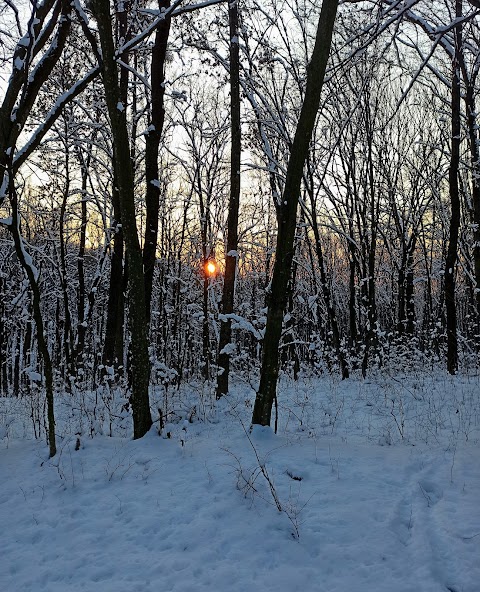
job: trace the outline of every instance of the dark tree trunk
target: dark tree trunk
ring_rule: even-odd
[[[0,394],[6,395],[8,391],[8,379],[7,366],[8,346],[6,324],[5,289],[5,278],[2,272],[0,270]]]
[[[362,364],[362,376],[366,377],[369,359],[372,352],[376,352],[378,344],[378,336],[376,294],[375,265],[376,257],[378,209],[375,202],[375,178],[373,158],[373,123],[371,120],[369,108],[366,109],[366,130],[368,146],[368,182],[370,197],[370,241],[368,247],[367,272],[368,281],[366,283],[368,287],[367,296],[367,329],[365,339],[365,349]]]
[[[473,216],[474,230],[473,235],[474,245],[473,250],[474,268],[476,284],[476,290],[475,294],[476,298],[477,328],[476,334],[480,334],[480,156],[478,132],[478,117],[475,104],[475,78],[466,81],[466,89],[464,98],[466,107],[472,170],[472,194]]]
[[[356,299],[355,278],[356,274],[355,247],[349,247],[350,256],[349,261],[349,341],[350,347],[356,349],[358,338],[357,322]]]
[[[451,208],[451,215],[449,233],[449,240],[445,265],[445,302],[447,322],[447,369],[450,374],[456,374],[458,367],[457,316],[455,297],[455,268],[457,260],[458,241],[460,221],[460,205],[458,176],[459,172],[461,133],[460,103],[461,99],[460,78],[460,72],[459,68],[462,42],[462,25],[460,24],[454,28],[455,54],[453,61],[451,108],[452,113],[451,126],[451,157],[449,171],[449,181]],[[457,17],[462,16],[462,0],[456,0],[455,4]]]
[[[403,335],[405,333],[406,321],[406,311],[405,302],[406,298],[405,291],[405,284],[407,261],[407,251],[405,241],[402,239],[402,252],[400,264],[398,271],[398,279],[397,283],[398,293],[398,316],[397,331],[399,335]]]
[[[209,291],[209,279],[206,274],[203,280],[203,310],[202,333],[202,345],[203,363],[202,372],[204,380],[209,380],[210,376],[211,357],[210,346],[209,317],[209,307],[208,303]]]
[[[21,334],[19,330],[17,330],[12,340],[13,364],[11,367],[11,382],[14,396],[19,396],[20,392],[20,346]]]
[[[105,329],[105,338],[103,352],[103,362],[104,366],[115,366],[122,365],[123,361],[123,284],[124,280],[123,275],[123,257],[124,251],[123,228],[121,222],[120,202],[117,187],[116,175],[114,174],[112,193],[112,198],[114,218],[111,227],[114,234],[113,239],[113,249],[111,257],[110,279],[108,296],[107,311],[107,317]],[[122,352],[121,357],[116,356],[119,350]]]
[[[114,166],[117,183],[123,231],[128,260],[128,319],[131,338],[131,366],[132,386],[131,401],[134,425],[134,438],[140,438],[149,430],[152,424],[149,402],[149,365],[145,311],[145,297],[142,258],[137,229],[135,212],[133,168],[130,156],[129,141],[125,106],[122,102],[113,39],[109,0],[92,0],[92,6],[97,22],[103,57],[102,72],[106,100],[112,132],[114,157]]]
[[[284,339],[283,353],[280,357],[281,363],[284,364],[293,361],[294,380],[298,380],[298,374],[300,370],[300,362],[296,348],[294,328],[294,299],[297,271],[298,267],[295,254],[299,241],[297,236],[294,246],[294,256],[292,262],[292,268],[290,278],[287,289],[288,292],[287,297],[287,306],[288,318],[284,321],[283,341]]]
[[[84,324],[85,320],[85,278],[84,263],[86,243],[87,213],[87,193],[88,171],[90,160],[90,154],[89,152],[85,161],[81,160],[81,172],[82,176],[81,195],[81,220],[79,238],[79,245],[77,257],[78,288],[77,291],[77,312],[78,322],[77,345],[75,355],[77,368],[84,368],[83,359],[85,343],[86,326]]]
[[[145,199],[146,203],[146,215],[143,254],[144,284],[145,288],[145,306],[147,325],[150,325],[152,290],[157,248],[160,193],[160,188],[158,158],[159,147],[164,125],[165,113],[164,105],[165,83],[165,66],[171,19],[166,17],[159,25],[156,30],[155,41],[152,50],[151,75],[151,122],[146,136],[145,157],[146,191]],[[170,0],[158,0],[159,10],[170,7]]]
[[[73,373],[73,359],[74,339],[72,327],[68,292],[67,264],[66,259],[65,238],[64,233],[66,209],[70,190],[70,161],[69,157],[68,146],[65,146],[65,168],[66,174],[61,206],[60,210],[59,225],[60,261],[60,282],[62,291],[63,309],[64,318],[63,321],[63,334],[62,339],[65,358],[64,366],[67,372]],[[70,384],[67,379],[66,387],[69,388]]]
[[[225,261],[225,270],[222,301],[222,315],[233,314],[238,253],[238,223],[240,192],[241,127],[240,118],[239,44],[238,0],[228,4],[229,8],[230,62],[230,102],[231,136],[230,177],[230,194],[227,227],[227,251]],[[217,399],[229,392],[229,377],[230,355],[226,347],[231,341],[231,319],[223,318],[220,324],[218,363],[219,370],[216,393]]]
[[[324,77],[329,54],[338,0],[323,0],[312,58],[307,69],[307,81],[304,98],[288,164],[281,205],[278,209],[278,230],[275,262],[269,299],[259,390],[256,396],[252,419],[252,424],[270,425],[272,405],[275,399],[279,372],[279,346],[284,312],[287,300],[287,291],[292,265],[297,210],[304,165],[306,160],[319,106]]]
[[[415,304],[414,281],[414,255],[416,244],[416,235],[413,235],[410,241],[407,261],[407,265],[405,281],[405,296],[406,304],[405,302],[406,318],[406,332],[408,336],[413,336],[415,332]]]
[[[336,353],[341,372],[342,380],[349,378],[349,369],[341,345],[340,333],[338,325],[336,312],[333,304],[333,300],[327,275],[320,234],[315,210],[312,208],[311,218],[313,231],[315,240],[315,246],[320,272],[320,281],[324,300],[326,308],[331,331],[331,341]]]
[[[32,320],[29,319],[26,327],[23,345],[23,367],[25,368],[31,366],[32,354],[32,332],[33,334]],[[24,383],[24,387],[27,393],[30,392],[30,380],[25,374],[23,379]],[[27,307],[29,316],[32,317],[32,308],[30,300]]]
[[[62,335],[64,326],[64,322],[61,316],[61,310],[60,299],[58,298],[56,299],[55,320],[55,342],[53,350],[53,361],[56,368],[57,372],[62,369],[63,364],[62,349]]]
[[[103,352],[103,363],[105,367],[113,367],[118,371],[123,366],[124,350],[124,295],[126,287],[126,279],[124,273],[124,243],[121,206],[115,167],[114,168],[112,195],[113,213],[114,217],[111,227],[114,234],[111,261],[110,279],[104,347]],[[116,18],[116,38],[124,43],[131,38],[128,17],[131,6],[130,2],[117,1]],[[126,110],[128,89],[129,71],[125,66],[120,69],[119,84],[119,100]],[[124,51],[121,56],[122,63],[129,64],[129,53]]]

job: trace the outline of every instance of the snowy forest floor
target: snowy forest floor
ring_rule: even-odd
[[[331,377],[283,379],[280,386],[278,434],[267,428],[248,429],[255,391],[239,383],[228,398],[216,404],[207,390],[192,386],[168,393],[168,402],[160,388],[154,395],[168,407],[170,422],[158,436],[158,421],[145,439],[129,440],[130,420],[113,394],[74,393],[57,400],[59,453],[51,460],[44,440],[33,439],[32,402],[25,399],[0,399],[0,590],[4,592],[202,592],[269,592],[480,592],[480,375],[451,377],[439,371],[406,376],[380,374],[365,381],[353,378],[343,383]]]

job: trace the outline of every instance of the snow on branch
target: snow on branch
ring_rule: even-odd
[[[186,5],[182,7],[175,9],[170,16],[173,17],[183,14],[191,12],[214,5],[222,3],[228,0],[205,0],[204,2],[200,2]],[[144,8],[139,10],[143,14],[157,17],[161,15],[165,12],[165,8],[161,10],[157,9]]]
[[[255,338],[259,341],[263,339],[263,337],[259,331],[248,321],[244,318],[238,315],[232,313],[230,314],[220,314],[218,318],[221,322],[233,321],[231,325],[232,329],[242,329],[253,334]]]
[[[78,81],[68,90],[59,97],[48,113],[44,121],[35,131],[28,142],[24,146],[15,156],[13,163],[15,172],[23,164],[31,154],[39,145],[43,138],[58,118],[66,104],[71,101],[82,92],[88,85],[100,72],[100,67],[98,66],[89,71],[82,79]]]

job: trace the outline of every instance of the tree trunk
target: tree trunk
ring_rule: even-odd
[[[324,300],[327,311],[331,332],[331,341],[336,353],[341,372],[342,380],[349,378],[349,368],[343,352],[341,346],[340,332],[338,326],[337,317],[333,303],[333,299],[328,281],[319,228],[316,213],[314,209],[312,200],[312,210],[311,217],[313,233],[314,233],[316,254],[320,270],[320,281]]]
[[[378,341],[377,311],[376,304],[376,291],[375,268],[377,241],[377,232],[378,210],[375,203],[375,176],[373,158],[373,121],[372,123],[369,109],[367,107],[366,112],[366,131],[368,146],[367,162],[368,170],[368,182],[370,197],[370,241],[368,247],[368,260],[367,258],[368,280],[366,283],[368,287],[367,296],[367,329],[365,339],[365,349],[362,364],[362,375],[365,379],[367,371],[370,354],[377,351]]]
[[[6,296],[4,291],[5,283],[5,277],[2,271],[0,271],[0,394],[6,397],[8,390],[7,357],[8,347],[6,326],[6,313],[5,304]]]
[[[77,260],[78,285],[77,294],[77,311],[78,323],[77,344],[75,352],[75,361],[77,368],[83,368],[84,364],[84,354],[86,327],[85,323],[85,263],[84,263],[86,244],[87,212],[87,193],[88,171],[90,163],[91,154],[90,150],[87,155],[86,160],[80,159],[82,184],[81,185],[81,219]]]
[[[407,262],[407,249],[404,237],[402,237],[402,252],[400,264],[398,272],[397,289],[398,287],[398,314],[397,331],[399,335],[403,335],[405,333],[406,323],[406,309],[405,304],[406,294],[405,296],[406,287],[405,283]]]
[[[60,277],[60,284],[62,292],[64,320],[63,331],[63,347],[65,359],[65,368],[67,375],[66,389],[70,388],[70,383],[68,380],[68,373],[74,374],[73,361],[74,339],[70,310],[70,304],[68,294],[68,284],[65,239],[65,219],[67,206],[70,190],[70,159],[67,145],[65,145],[65,184],[63,192],[59,218],[59,235],[60,257],[59,273]]]
[[[132,388],[131,399],[134,427],[134,438],[140,438],[149,430],[152,424],[149,402],[149,365],[145,311],[145,299],[142,257],[138,236],[135,212],[133,167],[130,156],[129,141],[126,116],[126,105],[122,102],[113,39],[109,0],[92,0],[92,8],[97,22],[103,57],[102,74],[113,140],[114,164],[126,251],[127,251],[129,269],[128,276],[128,320],[131,339],[131,364]]]
[[[414,255],[416,244],[416,235],[413,235],[410,241],[407,260],[407,265],[405,282],[406,282],[405,288],[406,326],[406,332],[408,336],[413,336],[415,332],[415,302],[414,279]]]
[[[460,209],[459,186],[458,180],[460,157],[461,128],[460,107],[461,96],[460,81],[460,71],[459,67],[462,38],[462,25],[458,24],[454,29],[455,49],[455,54],[453,62],[451,108],[452,112],[451,127],[451,157],[449,171],[449,181],[451,208],[451,213],[448,248],[445,265],[445,301],[447,321],[447,369],[450,374],[455,374],[458,367],[457,318],[455,296],[455,267],[457,259],[458,240],[460,221]],[[462,0],[456,0],[455,4],[457,17],[462,16]]]
[[[164,105],[165,83],[165,66],[171,19],[166,17],[159,25],[156,30],[155,41],[152,50],[151,73],[151,122],[146,136],[145,157],[146,192],[145,198],[146,204],[146,215],[143,254],[144,283],[145,287],[145,306],[147,327],[150,323],[152,291],[158,235],[158,227],[160,192],[158,157],[159,147],[164,125],[165,113]],[[170,0],[158,0],[159,10],[170,8]]]
[[[208,302],[209,296],[209,279],[205,271],[205,276],[203,280],[203,310],[202,333],[202,354],[203,358],[202,363],[202,374],[205,381],[209,381],[210,377],[211,356],[210,345],[209,318],[209,306]],[[204,268],[206,264],[206,260],[205,259]]]
[[[466,81],[466,89],[464,98],[466,107],[472,170],[472,190],[473,222],[474,226],[473,237],[474,244],[473,251],[474,266],[476,285],[475,295],[476,299],[477,329],[476,333],[480,335],[480,155],[478,133],[478,117],[475,104],[475,79]]]
[[[20,231],[20,224],[18,206],[18,202],[13,183],[13,174],[10,178],[10,197],[12,209],[12,219],[11,230],[18,259],[27,277],[32,293],[33,316],[36,328],[36,335],[39,352],[43,363],[43,371],[45,383],[47,406],[47,418],[48,440],[50,457],[55,456],[56,452],[55,423],[54,406],[53,381],[53,372],[52,363],[44,331],[44,326],[40,303],[40,290],[38,282],[38,272],[31,261],[30,255],[26,251]]]
[[[307,69],[307,81],[304,98],[288,164],[282,201],[278,211],[278,229],[275,262],[269,299],[259,390],[256,396],[252,419],[252,424],[270,425],[272,405],[275,400],[279,370],[279,344],[281,336],[283,317],[287,299],[287,288],[292,265],[297,210],[304,165],[306,160],[317,114],[319,108],[322,86],[329,54],[338,0],[323,0],[312,58]]]
[[[123,361],[123,311],[121,310],[123,306],[123,263],[124,249],[123,228],[121,222],[121,217],[120,202],[118,194],[116,175],[114,174],[112,193],[113,210],[114,218],[111,225],[112,231],[114,232],[113,241],[113,248],[111,259],[110,277],[107,308],[107,315],[105,333],[105,338],[103,352],[103,362],[104,366],[115,366],[122,365]],[[122,352],[121,357],[116,356],[120,350]]]
[[[230,194],[227,227],[227,250],[225,262],[225,270],[222,301],[222,315],[233,314],[236,276],[238,260],[238,224],[240,193],[241,128],[240,117],[239,45],[238,0],[229,3],[230,66],[230,102],[231,136],[230,177]],[[217,399],[229,392],[229,377],[230,355],[226,347],[231,341],[231,319],[222,319],[220,326],[218,364],[219,370],[216,393]]]

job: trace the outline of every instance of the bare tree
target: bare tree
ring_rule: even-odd
[[[272,405],[275,400],[279,370],[279,345],[285,308],[287,300],[287,288],[292,267],[294,239],[297,222],[297,210],[304,167],[308,153],[310,141],[316,120],[330,48],[338,2],[338,0],[324,0],[319,19],[315,44],[307,72],[307,80],[305,94],[289,159],[281,204],[278,214],[278,230],[274,269],[270,291],[259,389],[257,394],[252,417],[252,424],[270,425]]]
[[[238,260],[238,227],[240,192],[241,129],[240,112],[240,78],[239,55],[239,21],[238,0],[229,3],[229,30],[230,42],[229,46],[230,104],[231,147],[230,152],[230,192],[227,223],[227,237],[223,291],[221,312],[223,316],[220,326],[219,343],[217,389],[216,393],[217,399],[228,393],[230,360],[229,345],[232,337],[231,320],[227,315],[232,314],[234,309],[235,286]]]
[[[123,103],[113,37],[109,0],[93,0],[92,7],[97,22],[102,54],[101,69],[113,140],[114,166],[124,237],[128,260],[128,320],[131,337],[131,365],[132,387],[131,400],[134,424],[134,438],[140,438],[149,430],[152,424],[149,402],[149,381],[150,367],[148,355],[145,307],[145,298],[142,255],[138,237],[135,209],[133,172],[130,154],[130,146],[126,116],[126,107]]]

